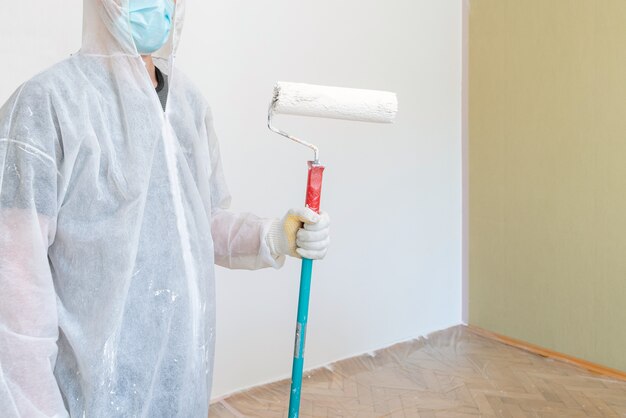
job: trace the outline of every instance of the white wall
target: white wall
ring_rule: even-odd
[[[297,2],[286,0],[190,1],[179,65],[193,78],[210,99],[222,144],[223,156],[236,210],[252,211],[263,216],[281,216],[289,207],[302,205],[309,152],[269,132],[265,126],[266,111],[274,81],[280,80],[398,91],[401,109],[395,126],[319,120],[281,119],[280,125],[319,144],[327,171],[322,205],[333,219],[333,244],[328,259],[315,265],[306,358],[310,368],[461,323],[461,2],[452,0],[324,0]],[[218,338],[214,397],[257,384],[289,376],[290,371],[300,263],[291,259],[283,270],[252,272],[218,270]],[[0,16],[0,53],[5,64],[0,67],[0,101],[4,101],[20,82],[80,47],[81,2],[74,0],[62,7],[48,0],[7,2]]]

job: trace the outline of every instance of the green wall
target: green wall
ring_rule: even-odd
[[[470,302],[470,323],[515,338],[614,368],[626,371],[626,0],[470,0],[469,74]]]

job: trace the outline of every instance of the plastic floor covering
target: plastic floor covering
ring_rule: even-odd
[[[480,336],[463,326],[458,326],[409,342],[398,344],[370,355],[361,356],[339,362],[329,367],[312,371],[305,376],[300,417],[391,417],[395,418],[468,417],[626,417],[626,382],[596,375],[571,365],[543,358]],[[287,417],[289,381],[281,381],[237,394],[215,403],[211,407],[210,418],[266,417],[271,418]]]

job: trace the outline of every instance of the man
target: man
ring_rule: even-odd
[[[0,415],[4,417],[207,417],[214,346],[214,263],[231,268],[281,267],[285,255],[323,259],[328,245],[328,216],[305,209],[292,210],[280,221],[227,211],[230,199],[226,186],[210,110],[202,95],[173,64],[182,29],[184,0],[84,0],[84,30],[82,51],[22,85],[0,110],[0,351]],[[161,57],[154,66],[151,55]]]

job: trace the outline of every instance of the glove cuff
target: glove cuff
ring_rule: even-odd
[[[276,219],[272,223],[269,229],[266,237],[266,241],[271,253],[272,257],[276,259],[283,255],[286,255],[285,249],[284,238],[284,234],[282,230],[281,220]]]
[[[300,258],[296,251],[297,247],[296,245],[295,234],[288,234],[285,230],[285,224],[283,220],[276,220],[271,223],[266,239],[267,244],[273,257],[277,258],[284,255],[288,255],[293,257]],[[293,238],[290,243],[289,237],[293,235]]]

